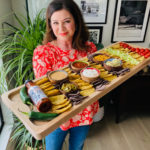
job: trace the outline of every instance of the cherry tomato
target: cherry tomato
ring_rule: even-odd
[[[135,51],[138,53],[140,51],[139,47],[138,49],[137,47]]]
[[[143,57],[147,58],[150,56],[146,55]]]
[[[137,48],[132,48],[131,51],[135,51],[136,49]]]
[[[146,51],[145,49],[146,53],[150,52],[147,48]]]
[[[140,54],[143,56],[146,54],[142,53]]]
[[[144,55],[145,58],[148,58],[150,55],[150,53],[146,53],[148,54]]]
[[[130,46],[128,46],[128,49],[131,50],[133,48]]]
[[[142,49],[139,51],[143,52],[146,50]]]

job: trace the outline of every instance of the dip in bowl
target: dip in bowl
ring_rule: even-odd
[[[90,82],[95,81],[98,77],[99,79],[100,74],[100,71],[98,69],[90,67],[87,68],[83,69],[82,69],[80,73],[81,75],[82,80],[83,80],[90,83]]]
[[[58,83],[64,80],[68,79],[68,73],[66,71],[62,70],[55,70],[57,71],[52,71],[47,73],[47,75],[49,79],[52,83]]]
[[[122,69],[122,61],[119,59],[114,58],[110,58],[110,59],[105,60],[103,64],[105,69],[109,71],[118,71]]]
[[[88,62],[80,60],[77,60],[71,63],[71,69],[77,72],[79,72],[84,68],[85,68],[90,64]]]
[[[89,62],[90,61],[94,63],[101,64],[102,64],[104,60],[105,61],[107,59],[111,58],[110,57],[109,55],[102,53],[96,53],[88,55]]]
[[[97,63],[101,63],[106,60],[110,58],[111,57],[107,55],[102,53],[98,53],[94,55],[93,56],[93,62]]]

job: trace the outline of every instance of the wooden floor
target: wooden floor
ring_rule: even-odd
[[[127,113],[126,115],[122,116],[122,121],[118,124],[115,123],[115,115],[114,110],[110,108],[108,112],[108,107],[107,110],[103,119],[99,122],[95,123],[91,126],[90,131],[87,138],[85,142],[84,149],[82,150],[150,150],[150,111],[141,111],[137,110],[133,112]],[[68,144],[66,141],[63,146],[63,150],[68,150]]]

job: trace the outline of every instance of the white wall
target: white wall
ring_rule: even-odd
[[[11,0],[12,6],[12,10],[18,17],[22,16],[26,17],[27,16],[26,11],[26,9],[25,0]],[[16,27],[18,25],[16,19],[13,18],[13,23]]]
[[[28,0],[28,4],[30,17],[31,19],[35,18],[36,14],[43,8],[45,8],[45,10],[48,6],[48,4],[53,0],[42,0],[42,2],[41,4],[41,0]]]
[[[10,23],[14,22],[13,21],[11,16],[12,12],[11,7],[11,0],[0,0],[0,30],[2,27],[2,22],[6,21]],[[3,33],[1,29],[0,31],[0,41],[2,38],[2,33]]]

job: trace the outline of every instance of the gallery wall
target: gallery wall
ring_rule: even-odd
[[[103,46],[107,46],[111,44],[112,44],[111,40],[113,28],[114,15],[115,9],[116,0],[109,0],[107,14],[107,20],[106,24],[89,24],[86,26],[90,26],[103,27],[102,38],[102,43],[105,45]],[[4,0],[0,0],[2,1],[1,4],[3,3],[3,5],[0,5],[0,7],[3,7],[0,10],[0,12],[3,12],[2,15],[9,13],[10,11],[11,10],[15,12],[17,13],[15,14],[21,15],[19,14],[24,14],[26,17],[26,6],[25,4],[26,0],[11,0],[4,2]],[[33,18],[35,17],[37,12],[41,10],[42,8],[46,8],[47,6],[52,0],[28,0],[28,5],[29,9],[30,17]],[[144,42],[136,42],[131,44],[139,45],[145,47],[150,47],[150,20],[149,18],[147,30],[145,35],[145,39]],[[76,1],[79,5],[80,0],[75,0],[75,3]],[[6,9],[4,8],[9,7],[9,12],[8,9]],[[94,0],[97,1],[104,1],[102,0]],[[8,19],[10,21],[11,19],[12,18]],[[14,24],[16,24],[15,22],[14,20]],[[85,0],[87,1],[89,0]],[[1,22],[1,18],[0,20]]]
[[[103,27],[102,38],[102,43],[105,45],[103,46],[107,46],[111,44],[112,44],[111,40],[113,28],[114,16],[115,10],[116,0],[109,0],[107,13],[107,20],[106,24],[87,24],[87,26]],[[51,2],[51,0],[42,0],[42,2],[41,4],[41,0],[30,0],[29,3],[29,9],[31,17],[34,18],[34,17],[36,13],[37,12],[42,8],[46,8],[49,2]],[[150,47],[150,20],[149,18],[147,29],[145,36],[145,38],[144,42],[137,42],[137,43],[135,42],[130,44],[132,44],[137,45],[145,47]],[[75,1],[79,6],[80,1],[81,0],[75,0]],[[103,0],[96,0],[91,2],[100,2],[100,1],[102,2]],[[88,0],[85,1],[89,2]]]

